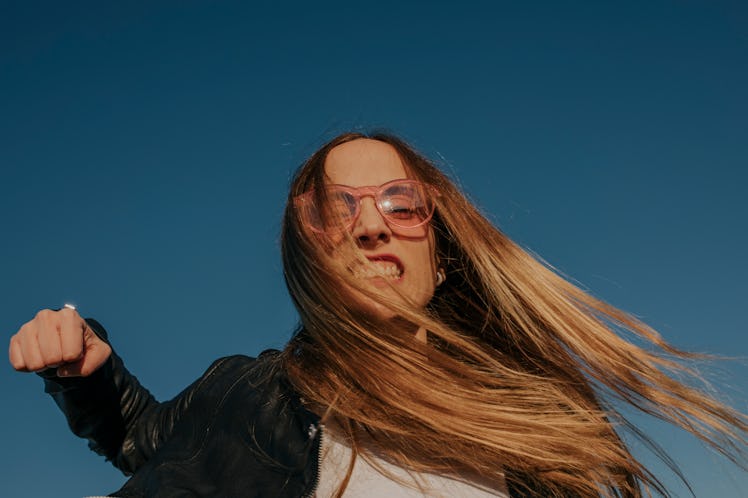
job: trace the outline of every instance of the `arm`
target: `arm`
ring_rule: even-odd
[[[132,474],[151,457],[162,442],[169,437],[180,416],[191,402],[194,394],[207,374],[171,401],[161,404],[128,372],[120,358],[112,352],[105,329],[95,320],[84,321],[73,309],[55,311],[41,311],[34,319],[23,326],[11,339],[9,357],[15,369],[21,371],[36,371],[44,378],[46,391],[51,395],[65,415],[73,433],[89,440],[90,448],[104,456],[125,473]]]
[[[126,369],[120,357],[113,352],[103,364],[89,376],[59,377],[56,368],[50,368],[39,373],[44,379],[46,392],[50,394],[65,416],[73,433],[89,440],[89,448],[102,455],[127,474],[132,474],[155,450],[161,431],[151,429],[142,432],[153,434],[153,438],[141,437],[133,441],[133,434],[138,433],[138,424],[147,423],[149,414],[158,411],[158,402]],[[108,344],[108,338],[105,330],[97,321],[88,319],[87,324],[99,338]]]
[[[203,376],[170,401],[158,402],[125,367],[120,357],[113,353],[110,358],[102,367],[89,377],[61,378],[53,375],[41,374],[45,379],[45,391],[51,395],[64,414],[73,433],[89,440],[89,448],[104,456],[127,475],[131,475],[146,462],[172,434],[175,426],[191,405],[203,386],[223,364],[227,363],[229,359],[225,358],[215,361]],[[91,320],[87,320],[92,327],[101,325]]]

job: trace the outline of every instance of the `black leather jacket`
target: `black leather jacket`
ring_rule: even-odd
[[[64,413],[73,432],[88,439],[91,449],[104,456],[131,478],[112,497],[304,497],[313,495],[318,481],[322,432],[318,417],[304,407],[287,378],[280,361],[280,351],[268,350],[255,359],[239,355],[216,360],[201,377],[171,401],[159,403],[128,371],[115,352],[102,367],[88,378],[58,378],[52,368],[43,374],[46,389]],[[522,486],[516,486],[518,474],[510,474],[507,468],[507,483],[511,497],[544,496],[531,488],[526,475],[520,479]],[[94,320],[88,319],[89,326],[104,340],[108,340],[104,328]]]
[[[160,403],[127,371],[119,357],[114,352],[106,364],[88,378],[58,378],[51,370],[44,374],[46,389],[63,411],[73,432],[89,440],[89,446],[131,477],[122,488],[111,494],[118,497],[191,497],[197,496],[244,497],[296,497],[313,495],[317,483],[321,437],[318,417],[303,407],[280,366],[278,351],[266,351],[256,359],[244,356],[232,356],[216,360],[200,378],[171,401]],[[106,341],[106,332],[97,321],[87,320],[93,330]]]

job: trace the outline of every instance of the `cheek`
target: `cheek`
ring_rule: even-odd
[[[431,244],[426,241],[420,243],[409,252],[412,256],[411,266],[411,278],[408,286],[408,292],[417,303],[425,306],[432,297],[436,286],[436,271],[432,248]]]

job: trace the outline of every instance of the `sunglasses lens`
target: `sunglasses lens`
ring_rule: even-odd
[[[383,213],[392,224],[402,227],[412,227],[420,225],[429,220],[434,210],[433,202],[425,187],[417,182],[403,182],[392,185],[382,192],[379,199],[379,205]]]
[[[329,218],[328,223],[345,228],[352,222],[356,214],[358,200],[348,192],[336,190],[330,190],[328,193],[328,212]]]
[[[344,231],[349,227],[356,215],[357,203],[357,199],[348,192],[333,188],[327,188],[323,192],[319,192],[320,198],[313,197],[307,200],[300,206],[302,219],[315,230],[319,232],[327,232]]]

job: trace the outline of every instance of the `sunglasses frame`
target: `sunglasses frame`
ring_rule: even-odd
[[[439,191],[432,185],[410,179],[395,179],[378,186],[369,186],[355,187],[339,184],[325,185],[325,189],[332,189],[349,193],[355,200],[356,210],[349,223],[339,231],[343,232],[350,229],[359,218],[361,211],[361,202],[366,197],[372,197],[377,210],[388,225],[393,225],[401,229],[419,228],[431,221],[436,208],[436,203],[432,202],[431,211],[425,219],[414,225],[401,225],[387,215],[381,205],[380,197],[384,191],[394,186],[402,184],[414,184],[424,189],[426,194],[435,198],[440,196]],[[294,197],[294,204],[298,209],[309,203],[314,204],[314,196],[316,188]],[[311,230],[316,233],[327,233],[330,231],[317,228],[302,217],[302,222]]]

